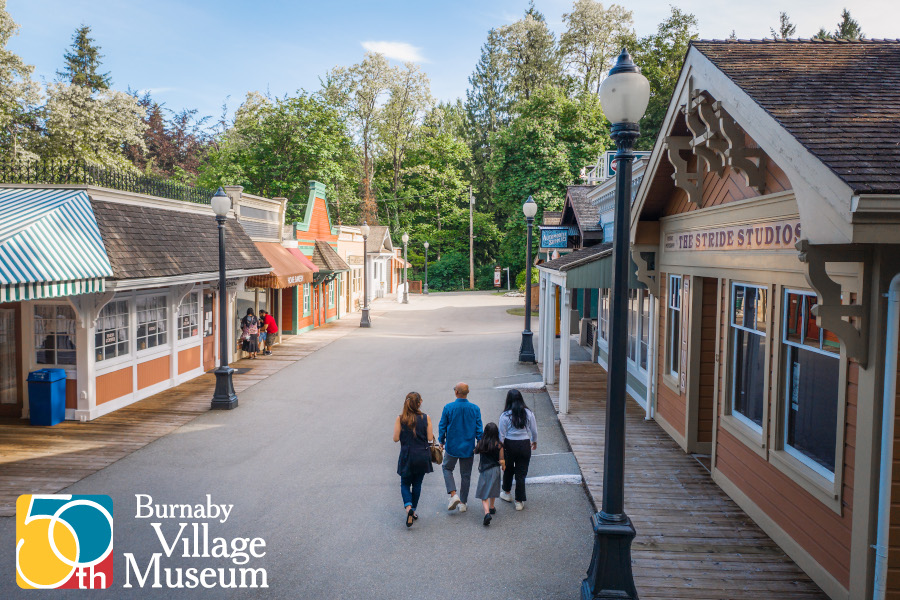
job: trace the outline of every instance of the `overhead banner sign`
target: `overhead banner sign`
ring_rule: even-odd
[[[801,225],[799,220],[780,220],[776,221],[714,228],[706,228],[687,231],[676,231],[666,234],[665,247],[666,252],[701,251],[715,250],[719,251],[744,250],[792,250],[801,235]]]
[[[568,248],[568,228],[541,228],[541,248]]]

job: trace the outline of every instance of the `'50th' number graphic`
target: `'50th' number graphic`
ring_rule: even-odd
[[[104,589],[112,584],[113,519],[111,498],[104,495],[22,495],[17,501],[16,519],[17,523],[16,561],[17,581],[20,587],[32,589],[75,588],[86,589]]]

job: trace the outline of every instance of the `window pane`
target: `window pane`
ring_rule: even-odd
[[[821,332],[816,322],[816,318],[811,311],[811,307],[816,303],[817,299],[811,296],[805,296],[805,302],[806,308],[805,312],[806,326],[806,334],[803,341],[804,344],[815,348],[821,348],[820,337]]]
[[[834,473],[838,399],[839,366],[834,357],[790,346],[788,351],[787,394],[787,413],[786,443],[793,448],[830,471]]]
[[[785,332],[785,339],[790,342],[800,343],[802,332],[802,324],[804,320],[802,296],[796,294],[788,293],[787,298]]]
[[[640,337],[641,341],[640,348],[640,367],[646,370],[647,364],[649,341],[649,294],[647,290],[641,291],[641,326]]]
[[[676,374],[680,373],[680,331],[681,327],[680,318],[680,311],[676,310],[670,310],[669,321],[669,352],[670,362],[669,369],[671,373]]]
[[[745,293],[746,288],[743,286],[734,286],[733,311],[733,324],[737,326],[744,326]]]
[[[764,336],[739,329],[734,329],[734,336],[733,411],[742,415],[758,425],[762,425],[763,402],[765,388],[764,371],[765,349],[765,340]]]

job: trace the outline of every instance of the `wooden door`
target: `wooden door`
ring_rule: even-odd
[[[216,351],[215,320],[216,316],[215,303],[215,296],[212,291],[206,290],[203,294],[203,346],[202,350],[203,354],[203,367],[204,371],[209,371],[215,368],[216,364]]]
[[[23,407],[22,388],[20,373],[20,365],[21,361],[19,337],[20,327],[19,308],[8,305],[0,309],[0,416],[21,417]]]

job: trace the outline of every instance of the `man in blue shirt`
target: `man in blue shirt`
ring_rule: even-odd
[[[474,458],[474,450],[476,442],[481,439],[483,432],[480,407],[468,401],[469,386],[461,381],[454,388],[456,400],[444,406],[440,420],[438,439],[445,451],[442,469],[448,494],[450,495],[448,510],[452,510],[458,507],[460,512],[465,512]],[[460,468],[460,485],[458,496],[453,471],[458,461]]]

